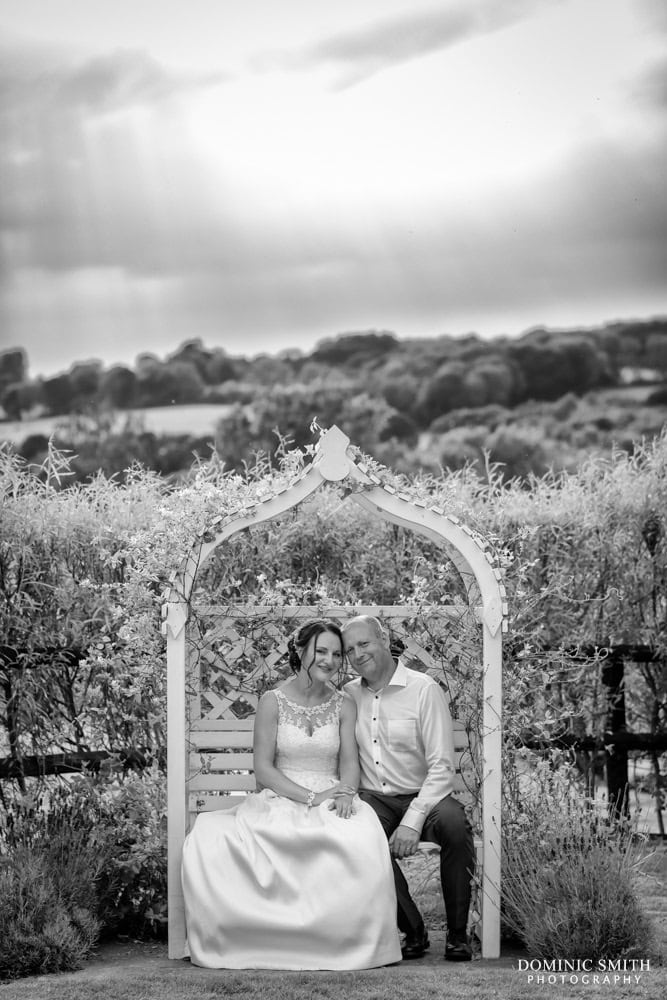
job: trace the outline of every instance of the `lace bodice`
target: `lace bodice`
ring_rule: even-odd
[[[340,742],[339,734],[340,714],[343,697],[342,691],[334,691],[328,700],[312,707],[301,706],[290,700],[281,689],[276,689],[274,693],[278,704],[278,726],[276,746],[275,766],[290,779],[315,791],[319,791],[331,786],[338,779],[338,762]]]

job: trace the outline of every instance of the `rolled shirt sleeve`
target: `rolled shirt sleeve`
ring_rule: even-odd
[[[409,807],[402,820],[402,825],[408,826],[420,833],[429,812],[438,802],[454,791],[456,778],[452,720],[445,694],[436,682],[422,687],[419,700],[419,711],[421,727],[421,735],[426,765],[426,776],[418,794]]]

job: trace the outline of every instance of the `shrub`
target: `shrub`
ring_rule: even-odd
[[[530,954],[544,958],[600,958],[645,957],[651,945],[652,929],[637,899],[635,880],[641,860],[641,841],[626,828],[611,823],[588,798],[581,794],[570,771],[551,762],[535,764],[509,792],[506,802],[502,895],[505,926],[522,940]]]
[[[551,466],[556,464],[556,450],[550,440],[545,440],[544,429],[538,426],[510,427],[501,424],[486,438],[485,445],[490,454],[491,461],[503,465],[503,475],[506,480],[517,478],[528,479],[532,473],[542,477]]]
[[[66,818],[67,813],[57,795],[53,811],[45,811],[43,802],[22,801],[12,813],[7,814],[2,830],[2,854],[0,858],[0,978],[6,979],[40,973],[63,971],[79,968],[97,942],[101,924],[97,916],[97,883],[102,869],[102,860],[88,830]]]
[[[442,415],[434,420],[428,430],[434,434],[443,434],[458,427],[483,426],[491,430],[500,424],[507,422],[510,412],[507,408],[494,404],[481,407],[457,409]]]
[[[105,934],[124,932],[141,937],[164,937],[167,929],[167,873],[166,784],[164,775],[153,766],[142,776],[135,774],[100,789],[97,793],[103,821],[96,833],[96,838],[106,862],[101,876],[99,912]]]
[[[18,921],[19,910],[25,910],[24,932],[36,940],[43,938],[55,920],[64,937],[65,916],[73,923],[75,943],[83,934],[82,957],[99,937],[122,933],[143,937],[165,935],[167,920],[166,795],[164,777],[152,766],[144,778],[136,774],[120,777],[108,773],[98,778],[77,777],[66,784],[44,789],[36,799],[22,798],[9,805],[0,817],[0,863],[4,863],[8,899],[13,900],[4,916],[9,922]],[[22,892],[20,878],[23,871],[45,871],[46,901],[29,888]],[[74,943],[59,960],[69,962],[66,954],[77,952]]]
[[[60,896],[58,872],[49,869],[47,858],[31,849],[22,849],[0,870],[0,979],[9,979],[42,973],[79,969],[98,940],[99,922],[92,912],[85,908],[70,905]]]
[[[445,469],[450,470],[459,469],[469,466],[478,469],[483,467],[484,457],[484,449],[487,436],[487,428],[481,425],[472,425],[465,427],[457,427],[443,434],[433,438],[433,451],[437,452],[439,464]]]
[[[662,406],[667,405],[667,385],[662,385],[649,394],[646,400],[646,406]]]

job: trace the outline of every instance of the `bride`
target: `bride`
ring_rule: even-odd
[[[258,792],[231,809],[200,814],[184,845],[182,871],[189,953],[194,964],[205,967],[243,969],[352,970],[376,967],[402,960],[396,921],[396,898],[386,837],[372,808],[356,797],[360,769],[354,733],[356,710],[353,700],[332,684],[342,666],[342,639],[339,627],[327,620],[311,620],[302,626],[288,644],[293,677],[260,698],[254,729],[254,766]]]

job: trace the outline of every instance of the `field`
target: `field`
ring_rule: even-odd
[[[117,426],[121,428],[127,419],[140,424],[148,431],[157,434],[202,436],[213,431],[217,421],[229,411],[230,407],[226,404],[195,405],[170,406],[136,409],[117,412]],[[48,437],[52,434],[58,424],[66,421],[68,417],[39,417],[34,419],[19,421],[9,421],[0,423],[0,439],[19,444],[31,435],[41,434]]]
[[[212,433],[218,421],[231,410],[230,404],[198,404],[138,408],[116,412],[116,427],[121,429],[127,419],[156,435],[187,435],[198,437]],[[626,422],[621,415],[631,409],[644,406],[647,398],[654,389],[655,385],[632,385],[594,391],[581,398],[573,418],[583,425],[604,413],[622,426]],[[28,436],[40,434],[49,437],[59,424],[65,424],[70,418],[66,416],[46,417],[0,422],[0,440],[20,445]],[[532,409],[530,404],[524,404],[524,408]]]

